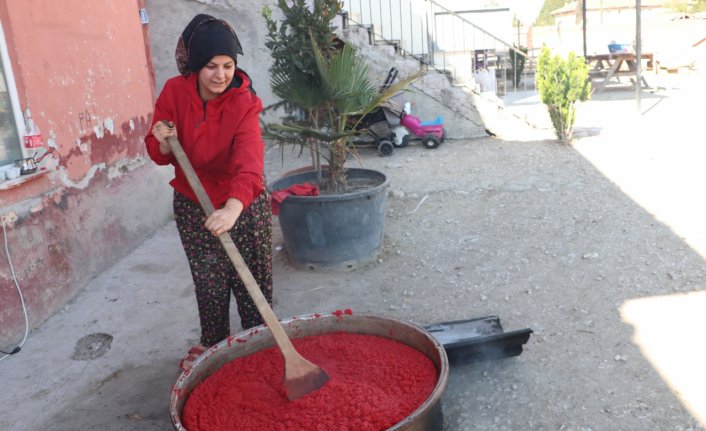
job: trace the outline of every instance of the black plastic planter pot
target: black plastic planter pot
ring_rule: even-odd
[[[295,268],[314,270],[331,270],[350,269],[375,259],[382,246],[385,213],[384,208],[389,179],[382,172],[366,169],[351,168],[346,171],[350,185],[361,184],[366,186],[344,194],[312,196],[288,196],[280,205],[279,220],[289,261]],[[269,186],[272,191],[286,189],[295,184],[311,183],[316,185],[316,172],[306,172],[288,176],[275,181]]]

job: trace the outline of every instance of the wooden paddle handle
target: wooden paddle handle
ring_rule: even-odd
[[[279,347],[286,358],[294,354],[298,355],[291,342],[259,287],[257,283],[227,231],[218,236],[219,239],[258,310],[263,319],[269,328]],[[213,213],[215,209],[193,168],[181,145],[176,137],[168,137],[167,141],[175,158],[182,169],[190,185],[207,217]]]

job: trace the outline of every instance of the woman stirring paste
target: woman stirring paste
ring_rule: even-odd
[[[174,189],[173,205],[176,224],[190,267],[195,289],[201,328],[200,344],[192,347],[179,365],[184,370],[188,369],[196,358],[208,348],[230,335],[229,314],[230,292],[234,293],[243,330],[263,323],[259,313],[217,237],[226,231],[230,234],[268,302],[272,303],[271,245],[271,211],[263,173],[264,146],[258,119],[263,105],[252,89],[249,76],[237,67],[237,54],[242,54],[242,49],[234,31],[225,21],[200,13],[184,29],[177,45],[176,59],[180,75],[169,79],[157,99],[151,131],[145,138],[148,153],[156,164],[174,166],[176,176],[170,183]],[[171,136],[177,136],[216,210],[207,218],[171,151],[166,139]]]

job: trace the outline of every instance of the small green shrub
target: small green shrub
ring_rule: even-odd
[[[566,60],[557,55],[552,56],[550,50],[545,46],[542,50],[538,60],[536,81],[541,100],[547,106],[555,133],[561,143],[568,144],[572,138],[576,112],[576,102],[589,100],[591,87],[588,77],[589,73],[589,67],[582,57],[578,57],[571,51]]]

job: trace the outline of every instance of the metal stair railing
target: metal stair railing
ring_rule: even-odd
[[[355,25],[367,28],[371,44],[388,44],[394,46],[398,53],[407,57],[411,57],[428,66],[446,74],[457,84],[473,83],[481,91],[493,91],[500,97],[509,91],[534,90],[533,59],[520,49],[472,22],[460,14],[430,0],[349,0],[343,4],[343,26]],[[520,62],[524,64],[524,68],[519,67]]]

